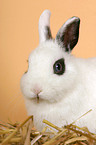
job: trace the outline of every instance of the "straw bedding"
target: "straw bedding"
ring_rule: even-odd
[[[74,125],[74,121],[72,124],[65,126],[61,128],[60,128],[57,126],[56,126],[50,122],[46,120],[43,120],[43,122],[41,122],[46,124],[46,127],[41,131],[43,132],[39,132],[34,128],[33,117],[34,116],[30,116],[22,123],[20,123],[16,122],[15,124],[9,123],[3,123],[1,121],[0,128],[0,145],[96,145],[96,134],[90,133],[86,127],[82,128],[78,127],[79,126]]]

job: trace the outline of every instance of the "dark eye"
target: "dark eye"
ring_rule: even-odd
[[[65,68],[64,59],[62,58],[58,60],[54,63],[53,68],[54,74],[61,75],[65,72]]]

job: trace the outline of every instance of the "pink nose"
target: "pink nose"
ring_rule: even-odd
[[[41,89],[37,87],[35,89],[34,87],[34,92],[37,96],[41,91]]]

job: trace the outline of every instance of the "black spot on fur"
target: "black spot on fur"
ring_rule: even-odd
[[[49,26],[46,26],[46,32],[47,30],[46,35],[47,33],[46,37],[46,41],[48,39],[52,39],[51,31]]]
[[[25,71],[27,72],[24,72],[25,75],[28,71]]]
[[[27,72],[26,70],[24,74],[25,74],[29,71],[27,69]],[[29,62],[27,59],[27,64]],[[29,64],[28,67],[29,69]]]

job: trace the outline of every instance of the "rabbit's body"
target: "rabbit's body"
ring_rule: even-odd
[[[28,72],[24,74],[21,80],[21,88],[25,98],[25,101],[27,109],[29,115],[33,115],[34,117],[34,123],[37,129],[41,131],[43,129],[44,125],[42,122],[44,118],[51,122],[60,127],[73,122],[85,113],[91,109],[93,109],[94,111],[91,112],[81,118],[77,123],[81,126],[87,126],[90,130],[95,132],[96,122],[96,117],[95,119],[96,113],[95,109],[96,105],[96,58],[92,58],[86,59],[77,58],[73,56],[67,52],[69,48],[69,44],[68,42],[68,47],[64,47],[64,48],[60,46],[58,42],[60,38],[61,33],[61,29],[57,36],[57,41],[56,39],[54,40],[50,39],[46,41],[45,42],[44,37],[43,35],[43,40],[35,50],[30,54],[29,61],[29,65]],[[72,26],[74,21],[79,25],[79,21],[77,22],[77,18],[71,18],[75,20],[70,19],[66,24],[69,28],[69,22],[72,21]],[[48,29],[48,34],[47,38],[52,35]],[[46,15],[48,14],[48,10],[47,12],[45,11]],[[67,45],[65,42],[63,46]],[[63,50],[66,48],[66,52]],[[45,36],[45,32],[47,33],[45,30],[44,34]],[[42,33],[40,32],[41,37]],[[77,36],[77,32],[76,30],[76,34]],[[72,40],[72,44],[73,46],[73,42]],[[71,48],[71,43],[70,46]],[[58,70],[59,67],[59,72]]]

